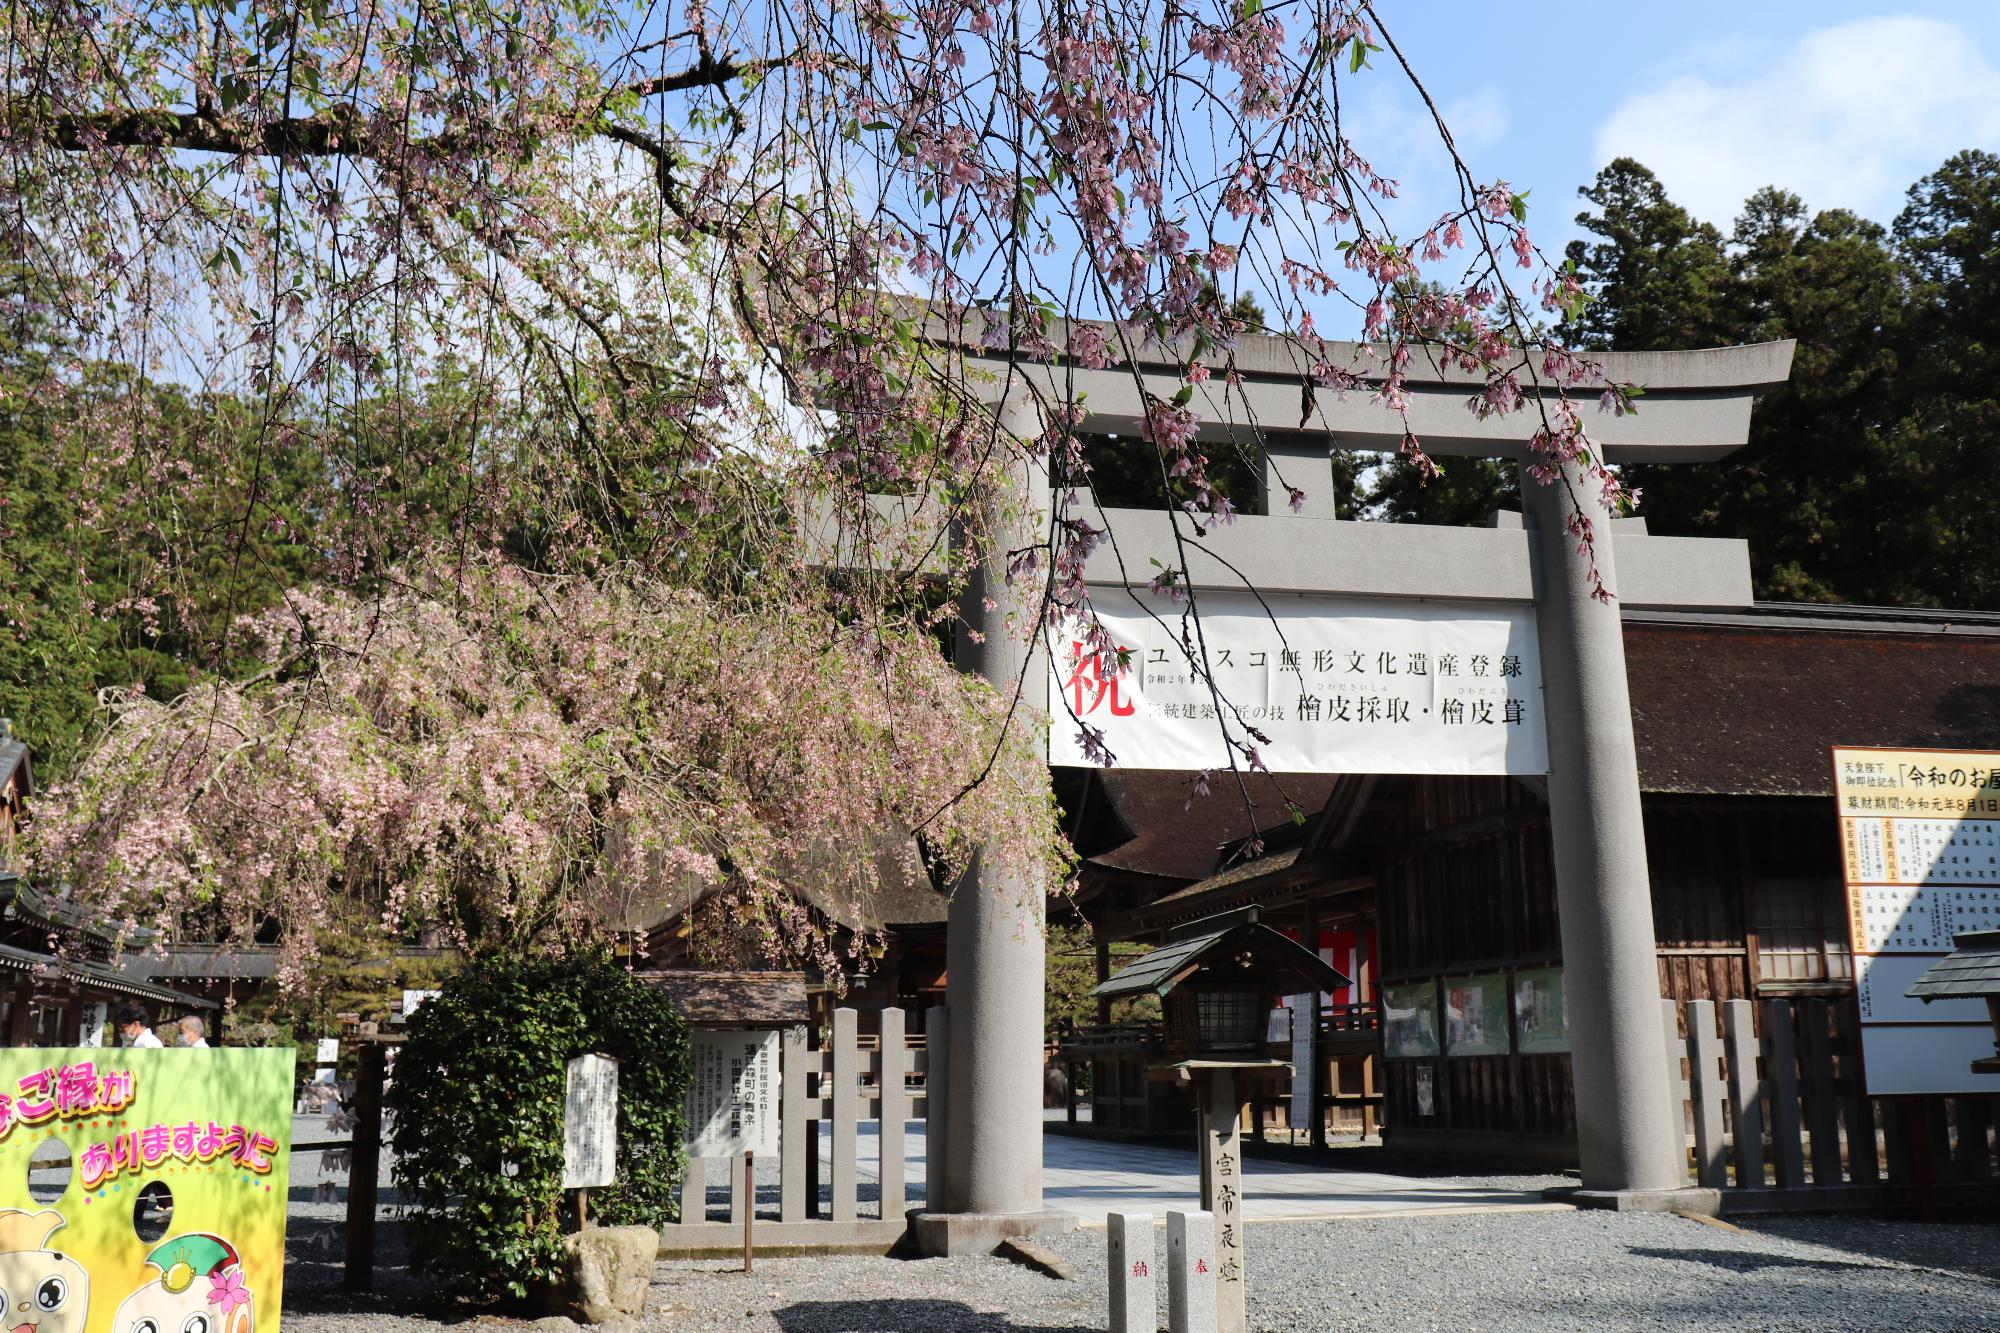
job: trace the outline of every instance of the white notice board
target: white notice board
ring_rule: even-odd
[[[1263,765],[1272,772],[1487,774],[1536,775],[1548,771],[1543,692],[1533,607],[1201,591],[1199,628],[1184,604],[1139,590],[1096,589],[1093,609],[1128,661],[1121,673],[1112,654],[1087,652],[1080,626],[1066,626],[1051,652],[1050,763],[1098,767],[1079,739],[1078,722],[1100,733],[1119,766],[1199,771],[1230,767],[1232,756],[1223,734],[1256,745]],[[1256,743],[1249,727],[1268,738]]]
[[[570,1060],[567,1069],[564,1129],[564,1189],[603,1188],[615,1181],[618,1062],[605,1056],[585,1055]]]
[[[725,1158],[750,1153],[770,1155],[778,1150],[780,1078],[780,1034],[778,1030],[696,1031],[692,1035],[693,1075],[684,1103],[687,1152],[691,1158]]]
[[[1842,845],[1848,926],[1855,971],[1865,1081],[1869,1095],[1947,1095],[2000,1093],[2000,1074],[1973,1074],[1969,1065],[1994,1053],[1994,1034],[1985,1003],[1977,999],[1922,1001],[1904,994],[1928,966],[1951,952],[1957,933],[2000,928],[2000,753],[1835,747],[1832,753]]]

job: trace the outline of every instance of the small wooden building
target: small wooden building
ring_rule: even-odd
[[[41,894],[15,873],[0,871],[0,1029],[8,1046],[67,1046],[112,1044],[112,1016],[126,1003],[138,1003],[151,1025],[190,1013],[213,1014],[218,1004],[153,983],[120,952],[117,937],[69,903]]]

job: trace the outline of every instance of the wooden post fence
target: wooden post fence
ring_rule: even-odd
[[[857,1011],[843,1007],[833,1012],[829,1042],[816,1050],[803,1027],[786,1032],[780,1043],[779,1199],[776,1219],[757,1221],[757,1249],[767,1253],[797,1247],[838,1247],[885,1251],[901,1239],[906,1228],[908,1148],[905,1121],[925,1117],[928,1162],[940,1161],[939,1135],[942,1100],[930,1098],[944,1060],[943,1024],[927,1016],[925,1037],[911,1041],[901,1009],[883,1010],[879,1043],[859,1038]],[[755,1209],[754,1191],[745,1184],[740,1166],[731,1170],[727,1218],[709,1218],[706,1160],[690,1159],[682,1190],[680,1220],[662,1229],[662,1253],[718,1256],[741,1252],[743,1228]],[[879,1151],[873,1164],[877,1197],[872,1203],[863,1199],[860,1141],[872,1120]],[[821,1215],[814,1125],[826,1123],[829,1137],[828,1206]]]
[[[1668,1046],[1668,1078],[1692,1183],[1725,1191],[1724,1210],[1733,1212],[1882,1208],[1990,1201],[1995,1162],[1996,1099],[1985,1097],[1871,1099],[1864,1093],[1856,1019],[1850,1002],[1815,999],[1723,1002],[1691,1000],[1678,1017],[1673,1000],[1661,1001]]]

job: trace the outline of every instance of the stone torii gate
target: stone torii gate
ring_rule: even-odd
[[[1609,520],[1592,486],[1522,483],[1526,515],[1504,515],[1486,529],[1336,521],[1328,441],[1350,450],[1397,451],[1405,424],[1362,392],[1303,394],[1308,367],[1300,351],[1278,338],[1245,337],[1235,351],[1236,385],[1217,372],[1195,395],[1204,440],[1234,443],[1265,458],[1266,513],[1208,529],[1188,571],[1196,590],[1253,587],[1261,591],[1534,606],[1543,674],[1551,811],[1584,1201],[1620,1207],[1670,1206],[1685,1184],[1678,1117],[1666,1080],[1649,881],[1619,608],[1745,609],[1753,602],[1747,547],[1741,540],[1652,537],[1641,520]],[[1041,1189],[1043,984],[1042,887],[998,882],[974,869],[952,898],[948,928],[946,1142],[929,1144],[929,1210],[916,1219],[917,1241],[928,1254],[990,1251],[1001,1238],[1074,1224],[1044,1210]],[[1692,352],[1602,354],[1606,378],[1645,386],[1639,413],[1595,416],[1589,431],[1610,463],[1718,460],[1744,444],[1755,394],[1787,380],[1793,349],[1790,342]],[[1041,433],[1040,403],[1084,402],[1084,433],[1138,433],[1145,413],[1141,389],[1170,400],[1185,380],[1171,361],[1099,370],[972,357],[987,379],[975,384],[1002,428],[1023,439]],[[1415,370],[1411,375],[1409,426],[1435,456],[1521,459],[1534,412],[1478,419],[1464,406],[1483,381],[1465,372]],[[994,632],[960,638],[957,663],[1005,687],[1024,679],[1032,706],[1047,709],[1047,674],[1017,635]],[[1130,578],[1183,559],[1164,511],[1111,509],[1085,515],[1113,532]],[[974,624],[995,631],[1008,617],[1032,613],[1032,592],[1008,587],[998,555],[973,577],[968,606],[996,605]],[[1573,494],[1597,527],[1597,567],[1618,601],[1594,601],[1588,563],[1564,529]],[[1117,557],[1100,547],[1085,570],[1091,585],[1125,587]],[[1007,547],[1042,541],[1047,516],[1030,508]],[[1339,345],[1329,358],[1363,373],[1376,364],[1362,347]],[[1306,494],[1298,513],[1284,502],[1291,487]],[[1031,494],[1048,497],[1047,479],[1027,479]]]

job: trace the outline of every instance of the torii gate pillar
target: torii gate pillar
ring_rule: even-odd
[[[992,872],[976,860],[953,892],[947,925],[946,1141],[927,1143],[927,1208],[914,1219],[917,1244],[926,1255],[990,1253],[1006,1238],[1072,1230],[1076,1217],[1043,1209],[1042,1166],[1046,892],[1050,886]],[[1046,541],[1051,493],[1046,469],[1020,460],[1004,495],[998,487],[984,500],[984,517],[995,533],[968,582],[954,659],[960,669],[977,673],[1006,693],[1020,684],[1023,706],[1046,711],[1047,667],[1029,632],[1039,608],[1039,585],[1008,584],[1006,552]],[[1043,430],[1039,406],[1020,379],[1009,375],[995,413],[998,428],[1018,439],[1036,439]],[[1021,458],[1011,443],[999,442],[992,453],[996,460]]]
[[[1618,588],[1609,515],[1596,488],[1569,466],[1562,482],[1543,485],[1523,475],[1524,509],[1532,518],[1538,636],[1545,691],[1549,762],[1548,785],[1583,1194],[1625,1207],[1644,1206],[1648,1195],[1685,1188],[1686,1169],[1674,1154],[1683,1137],[1667,1082],[1647,856],[1619,606],[1593,597],[1590,562],[1566,527],[1575,502],[1594,527],[1594,557],[1606,587]]]

